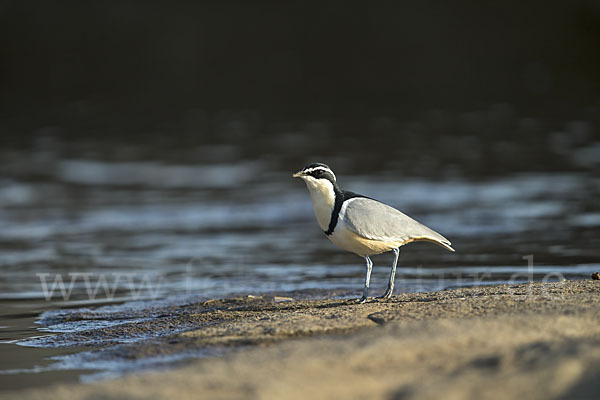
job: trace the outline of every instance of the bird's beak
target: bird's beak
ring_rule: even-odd
[[[306,175],[302,172],[304,171],[299,171],[295,173],[291,176],[294,178],[298,178]]]

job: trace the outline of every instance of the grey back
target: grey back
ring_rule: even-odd
[[[381,202],[368,198],[354,198],[349,200],[342,209],[340,217],[350,229],[359,235],[369,239],[385,241],[405,241],[410,239],[423,238],[437,242],[444,247],[450,247],[450,243],[445,237],[413,219],[401,212]]]

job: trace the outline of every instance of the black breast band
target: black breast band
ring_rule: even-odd
[[[339,215],[342,206],[345,201],[352,198],[361,197],[365,197],[365,196],[348,191],[343,191],[334,186],[335,194],[335,200],[334,207],[330,219],[328,230],[323,232],[328,236],[331,235],[334,231],[339,219]]]

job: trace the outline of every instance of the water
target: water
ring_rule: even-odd
[[[291,179],[291,172],[268,160],[239,159],[229,163],[179,164],[144,161],[115,162],[76,158],[46,160],[40,155],[42,179],[30,179],[13,173],[0,180],[0,310],[0,383],[3,388],[31,386],[31,374],[37,376],[36,385],[59,381],[92,380],[118,376],[128,370],[140,371],[173,365],[187,358],[207,355],[191,354],[132,362],[107,362],[80,340],[53,339],[57,333],[71,333],[119,324],[143,321],[132,310],[227,296],[291,291],[319,297],[340,290],[350,296],[359,294],[363,283],[363,260],[334,247],[318,229],[304,183]],[[533,279],[583,279],[599,269],[600,178],[590,172],[509,174],[485,181],[460,177],[442,179],[397,177],[390,174],[349,175],[337,170],[340,186],[374,197],[400,209],[450,238],[457,253],[450,253],[428,243],[410,244],[403,250],[398,269],[398,291],[420,291]],[[92,318],[55,324],[52,317],[74,310],[80,314],[82,310],[120,313],[127,308],[129,318]],[[384,290],[391,260],[390,254],[374,257],[373,293]],[[150,338],[154,335],[173,333],[172,329],[141,337],[115,338],[113,345]],[[533,255],[533,270],[528,264],[528,256]]]

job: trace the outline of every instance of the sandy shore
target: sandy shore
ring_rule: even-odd
[[[505,285],[397,295],[390,300],[356,304],[347,300],[292,300],[274,297],[248,297],[199,303],[173,313],[166,327],[183,324],[199,327],[123,348],[119,356],[135,358],[203,349],[225,349],[225,356],[200,359],[180,368],[91,384],[74,384],[0,394],[0,398],[61,399],[122,398],[179,398],[186,397],[220,399],[242,398],[271,399],[342,398],[409,399],[594,398],[600,393],[600,282],[591,280],[541,284]],[[94,335],[117,335],[137,329],[152,329],[150,321],[145,326],[112,328]]]

